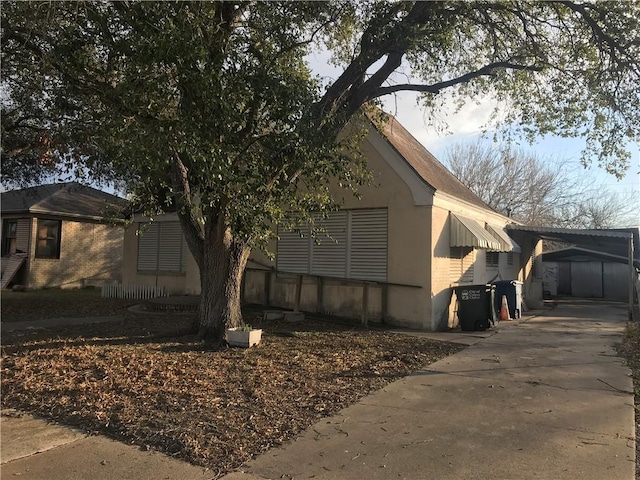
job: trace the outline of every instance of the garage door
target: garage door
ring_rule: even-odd
[[[602,266],[601,262],[573,262],[571,265],[571,277],[572,281],[571,286],[572,295],[576,297],[589,298],[602,298],[603,294],[602,281]]]
[[[628,281],[629,273],[627,264],[610,262],[603,262],[604,297],[608,299],[623,301],[628,301]]]

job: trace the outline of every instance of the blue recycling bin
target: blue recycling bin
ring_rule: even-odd
[[[517,319],[521,317],[522,309],[522,282],[515,280],[502,280],[493,282],[495,289],[494,307],[496,312],[501,312],[502,297],[506,295],[510,318]]]

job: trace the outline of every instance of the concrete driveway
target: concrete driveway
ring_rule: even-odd
[[[555,479],[634,480],[635,466],[634,407],[630,373],[613,348],[623,335],[626,318],[625,305],[586,301],[562,304],[540,316],[507,326],[503,323],[496,333],[463,351],[394,383],[334,416],[315,425],[294,442],[259,457],[245,466],[244,471],[228,475],[225,479],[391,479]]]

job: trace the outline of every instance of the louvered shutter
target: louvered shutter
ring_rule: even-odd
[[[374,210],[355,210],[351,212],[351,220],[350,263],[349,278],[387,282],[387,209],[376,209]]]
[[[182,258],[183,254],[182,243],[182,232],[179,222],[159,222],[160,230],[159,255],[159,270],[169,272],[182,272]]]
[[[468,248],[462,248],[462,274],[459,282],[468,283],[472,283],[474,280],[475,251],[475,250],[469,246]]]
[[[137,269],[140,271],[156,271],[158,266],[158,246],[160,231],[160,225],[157,223],[139,223],[138,226],[139,233],[138,240],[138,262]]]
[[[474,250],[470,247],[451,247],[450,270],[450,278],[452,282],[467,283],[472,283],[474,276]]]
[[[31,224],[32,222],[30,218],[22,218],[17,220],[16,231],[16,249],[21,252],[29,252],[29,247],[31,231]]]
[[[463,273],[462,268],[462,260],[463,256],[462,247],[450,247],[450,282],[460,282]]]
[[[278,225],[278,233],[279,239],[277,245],[277,270],[282,272],[299,273],[305,274],[309,273],[309,261],[310,245],[309,230],[307,226],[301,226],[299,231],[288,231]]]
[[[312,248],[312,258],[311,273],[315,275],[328,276],[346,278],[347,246],[347,211],[329,213],[327,218],[318,220],[318,223],[326,232],[319,232],[313,241]]]

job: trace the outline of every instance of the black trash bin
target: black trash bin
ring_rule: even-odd
[[[522,307],[522,282],[515,280],[504,280],[492,282],[495,287],[495,293],[494,306],[496,313],[501,311],[502,297],[506,295],[510,318],[517,319],[521,317]]]
[[[480,285],[460,286],[455,288],[456,294],[458,301],[458,314],[461,330],[466,331],[481,331],[490,328],[494,321],[494,314],[493,310],[494,294],[495,287],[490,284],[484,284]]]

